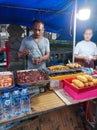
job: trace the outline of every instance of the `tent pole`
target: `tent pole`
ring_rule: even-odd
[[[25,61],[25,69],[29,68],[27,67],[28,63],[28,56],[26,56]],[[29,36],[29,29],[30,28],[26,27],[26,36]]]
[[[72,61],[74,64],[74,52],[76,40],[76,20],[77,8],[77,0],[75,0],[75,4],[74,15],[74,23],[73,36],[73,54]]]

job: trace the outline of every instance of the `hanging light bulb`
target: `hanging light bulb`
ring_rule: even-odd
[[[88,20],[90,17],[91,12],[89,8],[83,8],[81,9],[80,9],[77,15],[77,18],[80,20]]]
[[[88,20],[90,17],[91,11],[88,5],[89,1],[88,0],[84,0],[84,5],[83,6],[79,11],[77,15],[77,18],[80,20]]]

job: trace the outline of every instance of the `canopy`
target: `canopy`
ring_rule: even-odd
[[[38,19],[44,21],[46,31],[58,33],[63,34],[65,34],[65,36],[71,36],[72,34],[73,27],[74,9],[75,0],[0,0],[0,24],[14,24],[21,25],[29,27],[31,27],[33,23],[33,20]],[[85,27],[93,27],[95,30],[96,32],[97,28],[97,18],[96,13],[97,15],[96,7],[97,9],[97,4],[96,0],[87,0],[88,2],[88,4],[92,10],[92,13],[91,20],[89,20],[85,22],[81,22],[77,20],[77,28],[78,32],[82,32]],[[78,0],[78,9],[84,5],[86,0]]]
[[[17,24],[26,26],[31,27],[34,19],[39,19],[43,21],[44,21],[46,30],[50,32],[52,32],[59,33],[64,31],[65,30],[69,30],[70,24],[70,19],[72,12],[74,4],[74,0],[21,0],[0,0],[0,24]],[[68,20],[69,18],[69,22],[67,22]],[[68,26],[64,26],[68,24]]]

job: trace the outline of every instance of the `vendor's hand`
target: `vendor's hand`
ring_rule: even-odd
[[[89,59],[89,57],[88,56],[84,56],[84,60],[87,62]]]
[[[38,60],[40,60],[37,62],[41,63],[43,60],[43,58],[41,56]]]
[[[32,59],[32,63],[36,65],[40,64],[40,59],[39,58],[37,59]]]
[[[41,63],[42,62],[42,58],[37,58],[39,59],[32,59],[33,64],[36,64],[37,65]]]
[[[24,49],[22,52],[23,56],[29,55],[29,50],[28,49]]]
[[[97,58],[96,56],[93,56],[92,60],[96,60]]]

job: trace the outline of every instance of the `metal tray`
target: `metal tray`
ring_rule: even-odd
[[[63,74],[72,73],[82,72],[81,68],[73,68],[75,69],[71,69],[59,70],[53,71],[49,70],[48,73],[50,75],[55,74],[59,75],[57,74],[61,74],[65,73]]]
[[[39,71],[43,74],[45,75],[46,79],[45,80],[41,80],[33,82],[26,82],[22,83],[18,81],[18,75],[17,78],[17,84],[20,85],[26,84],[28,86],[32,86],[32,85],[36,86],[39,85],[37,86],[41,85],[45,85],[49,83],[50,81],[48,74],[44,71],[36,69],[32,69],[30,70],[20,70],[16,72],[16,73],[20,72],[18,73],[27,72],[25,73],[30,72],[34,71],[33,72],[35,71]]]

